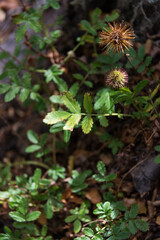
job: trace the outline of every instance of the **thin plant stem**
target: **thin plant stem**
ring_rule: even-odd
[[[81,44],[81,42],[79,42],[71,52],[72,53],[70,53],[64,58],[63,63],[65,63],[72,55],[79,47]]]
[[[83,79],[80,84],[80,88],[82,86],[88,77],[89,76],[89,72],[87,72],[87,73]]]
[[[0,50],[6,53],[20,65],[22,65],[24,68],[24,66],[21,61],[9,52],[8,51],[4,49],[0,46]],[[26,67],[25,66],[25,68],[26,68]]]
[[[128,55],[126,53],[125,55],[127,58],[132,67],[136,70],[138,70],[136,68],[132,63]]]
[[[17,166],[20,165],[34,165],[42,167],[48,170],[50,167],[44,163],[36,161],[31,161],[33,160],[27,161],[23,160],[25,161],[12,163],[7,164],[11,167]]]
[[[134,117],[130,114],[122,114],[118,113],[106,114],[98,114],[94,113],[96,114],[90,114],[90,116],[107,116],[105,117],[110,116],[119,116],[124,117],[122,116],[127,117]],[[89,115],[86,113],[81,113],[81,115]]]
[[[57,163],[56,158],[56,137],[54,133],[53,136],[53,161],[54,165]]]
[[[82,44],[81,40],[73,49],[71,52],[72,53],[70,53],[64,58],[63,63],[65,63],[72,55]],[[87,34],[86,32],[83,36],[83,40],[84,40]]]

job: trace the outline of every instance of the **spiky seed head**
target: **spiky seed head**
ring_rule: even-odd
[[[112,70],[107,73],[106,80],[106,84],[109,86],[117,89],[118,88],[124,87],[125,85],[128,81],[128,75],[126,71],[120,68],[118,68],[120,69],[116,68]]]
[[[132,42],[134,39],[135,38],[134,33],[130,26],[128,25],[123,21],[120,23],[113,23],[113,25],[109,23],[108,22],[109,28],[105,28],[100,34],[100,45],[102,45],[104,47],[105,51],[112,50],[116,53],[123,52],[123,54],[126,48],[128,50],[131,46],[132,48]]]

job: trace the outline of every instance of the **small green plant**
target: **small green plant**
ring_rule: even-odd
[[[91,173],[91,170],[87,170],[82,172],[82,173],[77,172],[79,171],[73,170],[72,173],[72,178],[68,181],[72,190],[72,192],[77,193],[81,193],[82,191],[83,190],[87,188],[88,186],[89,185],[85,183],[86,178],[91,175],[92,171]]]
[[[89,212],[88,208],[87,208],[86,204],[83,203],[80,207],[81,208],[76,207],[75,209],[71,209],[70,212],[71,215],[66,218],[65,221],[67,223],[73,222],[73,228],[75,233],[77,233],[81,230],[82,224],[81,222],[87,222],[91,221],[91,218],[87,215]]]
[[[83,233],[80,237],[74,238],[77,240],[89,239],[93,239],[97,240],[99,239],[103,240],[106,239],[110,240],[129,239],[130,236],[136,234],[138,230],[145,232],[149,229],[147,223],[143,220],[138,218],[138,208],[137,204],[133,204],[129,210],[125,207],[121,201],[117,201],[116,196],[115,198],[110,191],[107,197],[104,194],[104,198],[109,200],[101,202],[96,205],[97,208],[93,210],[93,214],[98,216],[98,218],[91,221],[90,217],[84,215],[89,213],[89,209],[87,208],[85,204],[82,204],[80,208],[71,209],[70,212],[72,214],[65,219],[66,223],[73,222],[73,228],[75,233],[79,233],[81,229]],[[104,164],[100,161],[97,165],[98,174],[93,175],[93,177],[96,181],[101,183],[105,182],[105,186],[104,184],[101,186],[103,190],[107,187],[110,188],[114,186],[113,184],[109,184],[116,178],[116,174],[112,174],[106,175],[106,170]],[[81,221],[88,222],[82,226]],[[89,228],[84,226],[89,225]],[[74,189],[71,190],[74,192]]]
[[[106,175],[106,169],[104,164],[102,163],[104,162],[99,161],[97,165],[97,169],[99,173],[98,174],[94,174],[93,177],[96,181],[106,183],[102,185],[103,190],[104,189],[108,187],[108,188],[113,186],[113,183],[110,181],[113,181],[117,176],[117,175],[113,173],[108,175]]]
[[[46,143],[47,138],[47,134],[46,133],[42,134],[41,138],[39,139],[37,134],[32,130],[28,130],[27,132],[27,136],[31,143],[33,143],[33,144],[28,146],[26,149],[26,153],[31,153],[36,152],[36,158],[40,158],[43,157],[43,156],[48,154],[51,150],[49,147],[44,148],[44,146]]]
[[[38,167],[34,172],[33,176],[29,177],[25,174],[21,177],[17,176],[16,179],[16,183],[12,182],[18,186],[18,188],[10,187],[5,191],[1,191],[0,194],[1,203],[8,201],[9,206],[12,211],[8,214],[14,221],[13,225],[15,229],[15,232],[11,231],[8,227],[4,228],[6,233],[0,235],[0,239],[5,240],[15,239],[16,240],[23,238],[28,239],[34,239],[41,240],[45,239],[50,240],[53,238],[50,236],[47,237],[47,226],[42,227],[41,231],[39,231],[34,223],[40,216],[43,211],[46,219],[51,219],[56,211],[59,211],[63,206],[61,201],[62,197],[62,189],[56,185],[52,185],[52,178],[42,178],[42,172]],[[40,201],[38,205],[36,204],[37,200]],[[63,178],[64,176],[59,175]],[[61,169],[60,167],[56,169]]]

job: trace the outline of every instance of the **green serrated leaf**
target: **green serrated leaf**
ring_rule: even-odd
[[[37,219],[38,219],[41,214],[41,212],[39,211],[35,211],[28,213],[26,217],[26,221],[33,221]]]
[[[90,114],[92,113],[92,99],[89,93],[85,93],[83,103],[83,105],[87,113]]]
[[[47,219],[51,219],[53,216],[53,209],[52,202],[49,198],[44,206],[44,212]]]
[[[63,130],[64,123],[63,122],[59,122],[54,125],[52,126],[51,127],[49,131],[50,133],[54,133],[59,132]]]
[[[16,42],[18,42],[22,41],[23,37],[24,39],[25,33],[27,30],[27,26],[28,25],[24,24],[19,27],[18,28],[16,31],[15,35],[16,39]]]
[[[40,178],[41,178],[42,172],[40,168],[36,168],[34,172],[33,179],[35,183],[38,183]]]
[[[44,238],[47,234],[47,226],[45,225],[43,225],[41,232],[41,234]],[[46,238],[46,240],[47,240],[47,239]]]
[[[116,239],[120,240],[129,239],[130,235],[130,233],[128,232],[124,232],[126,231],[118,233],[117,237],[116,235],[117,238]]]
[[[104,239],[98,232],[96,235],[95,233],[94,240],[103,240]],[[109,240],[109,239],[108,238],[108,240]]]
[[[139,63],[140,65],[140,60],[136,59],[132,59],[131,62],[131,63],[135,68]]]
[[[112,181],[115,179],[116,179],[117,175],[114,173],[110,173],[112,174],[107,175],[105,179],[107,182]]]
[[[110,13],[112,14],[106,14],[104,21],[107,22],[111,22],[116,20],[119,16],[119,15],[118,11],[114,10]]]
[[[14,211],[15,212],[10,212],[9,214],[12,219],[18,222],[25,222],[26,221],[25,217],[22,213]]]
[[[85,81],[84,83],[87,87],[92,88],[93,87],[93,83],[90,81]]]
[[[67,223],[72,222],[77,219],[77,216],[75,215],[70,215],[72,216],[67,216],[69,217],[65,218],[65,222]]]
[[[137,228],[134,221],[133,220],[129,220],[128,226],[129,230],[132,234],[136,234],[137,232]]]
[[[62,73],[63,73],[61,69],[59,69],[58,65],[55,65],[53,66],[46,71],[45,70],[45,74],[44,74],[46,78],[46,82],[48,83],[52,80],[56,82],[54,83],[58,83],[55,81],[57,81],[56,76],[62,75]]]
[[[38,144],[38,139],[39,141],[38,136],[33,130],[28,130],[27,132],[27,136],[30,141],[31,142],[35,144]]]
[[[94,235],[94,231],[90,228],[89,227],[85,227],[83,230],[83,232],[86,236],[91,237]]]
[[[74,232],[77,233],[81,230],[81,222],[77,219],[78,220],[74,221],[73,226]]]
[[[149,230],[149,226],[148,226],[147,222],[143,221],[145,220],[139,219],[137,219],[134,221],[136,226],[140,231],[145,232]]]
[[[10,57],[9,53],[2,51],[0,53],[0,60],[5,59]]]
[[[74,60],[74,62],[76,62],[84,71],[88,72],[89,70],[89,68],[82,62],[78,60]]]
[[[18,210],[18,211],[24,215],[26,215],[28,211],[28,202],[27,198],[23,197],[22,198],[19,203]]]
[[[70,87],[69,91],[73,98],[74,97],[76,96],[79,89],[79,83],[77,82],[75,83]]]
[[[30,19],[28,22],[28,27],[32,29],[33,29],[33,31],[37,33],[41,31],[42,27],[40,23],[38,23],[40,22],[33,19]]]
[[[88,116],[86,116],[83,118],[82,125],[82,129],[85,134],[88,134],[91,130],[93,125],[93,121],[92,117]]]
[[[97,164],[97,169],[99,173],[103,176],[105,176],[106,173],[106,169],[104,163],[101,161],[100,160]]]
[[[146,67],[145,66],[143,63],[142,65],[141,65],[137,68],[137,72],[140,73],[144,71]]]
[[[67,143],[70,139],[71,135],[71,131],[69,130],[65,130],[64,133],[64,142]]]
[[[49,98],[52,103],[60,104],[64,103],[63,102],[61,98],[61,96],[57,95],[53,95]]]
[[[96,181],[100,182],[104,182],[105,180],[104,176],[103,176],[99,174],[94,174],[93,177]]]
[[[106,105],[109,110],[110,108],[110,98],[109,93],[106,89],[104,90],[103,91],[100,96],[96,101],[94,105],[95,110],[100,110],[98,109],[102,108],[102,106]]]
[[[145,46],[143,45],[139,47],[138,50],[138,58],[141,62],[142,61],[145,55]]]
[[[154,159],[154,163],[160,163],[160,155],[157,155]]]
[[[99,121],[101,125],[101,126],[106,127],[108,126],[108,119],[104,116],[98,116]]]
[[[82,74],[76,73],[72,75],[74,76],[73,77],[78,80],[83,80],[84,78],[84,76]]]
[[[129,212],[129,218],[135,218],[137,215],[139,210],[138,209],[138,205],[137,204],[133,204],[131,207],[131,208]]]
[[[97,8],[95,8],[93,12],[91,14],[91,19],[93,24],[97,24],[97,23],[102,12],[101,9]]]
[[[89,24],[91,23],[86,20],[82,20],[81,23],[81,28],[86,31],[93,35],[94,36],[98,35],[97,34],[97,30],[96,32],[95,28],[93,28],[91,24]]]
[[[156,151],[160,152],[160,145],[158,145],[154,147],[155,151]]]
[[[151,56],[147,56],[145,59],[144,63],[146,67],[148,67],[152,61],[152,57]]]
[[[5,102],[8,102],[14,99],[18,93],[20,89],[20,87],[18,86],[12,86],[5,96]]]
[[[133,94],[137,94],[148,84],[148,80],[143,80],[141,81],[135,86],[133,92],[135,93]]]
[[[30,93],[30,91],[28,89],[22,88],[20,92],[20,96],[19,94],[20,99],[22,102],[26,101]]]
[[[71,116],[71,113],[70,113],[63,111],[54,111],[56,112],[51,112],[47,114],[45,118],[44,117],[43,122],[47,124],[51,124],[51,125],[66,119]]]
[[[54,9],[57,10],[61,7],[60,6],[58,2],[60,1],[58,0],[47,0],[47,2],[49,5],[50,6]]]
[[[29,146],[25,149],[26,153],[31,153],[39,150],[40,148],[41,150],[41,146],[37,145],[31,145]]]
[[[80,113],[81,111],[80,105],[79,104],[76,100],[72,98],[71,94],[68,92],[64,93],[63,94],[62,99],[65,106],[73,113]]]
[[[0,84],[0,94],[2,94],[6,92],[10,89],[10,85],[8,84]]]
[[[74,127],[74,126],[78,124],[81,118],[81,114],[73,114],[67,121],[63,128],[63,130],[68,130],[72,131]]]

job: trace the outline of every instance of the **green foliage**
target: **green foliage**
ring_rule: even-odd
[[[91,218],[87,215],[89,212],[89,211],[86,205],[84,204],[82,204],[79,209],[77,206],[75,209],[71,209],[70,211],[71,215],[66,218],[65,221],[67,223],[73,222],[73,228],[75,233],[78,233],[81,229],[82,225],[81,221],[83,222],[87,222],[91,221]]]
[[[135,203],[129,210],[125,207],[112,190],[117,173],[109,173],[103,162],[99,161],[97,165],[97,173],[92,175],[92,170],[77,171],[71,167],[72,175],[69,179],[65,168],[56,163],[56,149],[61,150],[65,149],[74,129],[81,128],[84,134],[88,134],[92,131],[93,135],[98,135],[102,142],[109,148],[113,155],[117,154],[119,150],[123,148],[123,144],[117,136],[113,136],[108,132],[110,125],[110,119],[114,117],[121,118],[128,117],[152,121],[159,117],[159,108],[160,100],[158,96],[159,86],[158,82],[153,91],[148,90],[150,79],[154,70],[151,66],[153,57],[145,55],[145,48],[143,44],[137,50],[131,49],[127,50],[128,57],[126,61],[123,53],[114,54],[110,51],[106,54],[101,54],[97,46],[101,29],[108,27],[107,23],[115,21],[119,17],[119,13],[115,9],[108,15],[98,8],[90,12],[90,19],[81,21],[79,26],[82,31],[81,35],[77,39],[77,45],[64,58],[57,48],[57,43],[63,33],[59,25],[62,21],[62,17],[47,26],[43,19],[47,9],[52,8],[56,11],[60,8],[60,0],[46,0],[45,4],[35,8],[31,7],[14,17],[17,28],[15,35],[17,44],[13,56],[7,52],[0,51],[0,60],[7,61],[0,76],[0,94],[4,96],[4,101],[9,102],[16,98],[22,103],[24,108],[31,106],[44,123],[51,126],[42,131],[41,135],[32,130],[27,130],[27,137],[30,143],[25,150],[27,156],[32,160],[23,160],[19,164],[29,164],[40,166],[34,169],[34,173],[29,176],[25,173],[14,178],[11,171],[12,163],[7,162],[8,166],[0,166],[0,204],[7,203],[10,209],[9,215],[13,222],[12,230],[6,226],[0,236],[1,240],[17,240],[21,239],[32,240],[50,240],[56,237],[48,236],[47,225],[37,227],[37,221],[43,214],[45,219],[53,219],[55,212],[62,210],[65,201],[62,197],[67,184],[73,195],[77,195],[83,202],[80,207],[70,208],[70,215],[65,218],[66,223],[73,226],[74,233],[79,233],[77,240],[102,240],[106,239],[111,240],[129,239],[131,235],[135,235],[138,230],[144,232],[148,230],[148,224],[138,217],[138,208]],[[108,71],[124,66],[124,61],[130,75],[129,69],[135,69],[141,81],[131,84],[131,89],[127,88],[113,89],[106,86],[104,77]],[[103,200],[91,208],[85,195],[89,187],[89,177],[102,190]],[[92,52],[90,57],[80,58],[73,54],[80,47],[89,46]],[[72,56],[71,60],[75,65],[75,71],[69,73],[69,79],[65,76],[68,71],[66,61]],[[155,163],[160,163],[160,153],[154,158]],[[21,49],[22,41],[25,41],[26,49]],[[154,150],[160,152],[160,144]],[[51,135],[54,143],[49,142]],[[38,161],[33,161],[32,157],[38,159]],[[50,61],[50,65],[43,64]],[[21,62],[18,58],[22,55]],[[34,60],[31,64],[29,60]]]
[[[37,168],[34,173],[34,175],[28,178],[26,175],[16,178],[16,183],[20,188],[16,190],[10,188],[6,191],[0,192],[0,196],[1,200],[4,199],[8,199],[9,207],[13,210],[8,214],[14,221],[14,229],[18,229],[19,234],[18,236],[20,240],[23,234],[26,233],[28,237],[37,237],[36,239],[41,239],[37,236],[45,236],[49,240],[53,239],[45,234],[47,234],[47,226],[44,226],[40,232],[36,227],[34,223],[40,216],[43,209],[42,208],[43,204],[38,210],[34,210],[37,199],[44,203],[44,213],[47,219],[52,219],[54,211],[58,211],[62,208],[63,204],[61,202],[62,194],[59,187],[49,187],[51,183],[52,179],[48,178],[42,178],[42,171]],[[64,168],[59,167],[56,165],[54,171],[57,175],[57,177],[64,178]],[[17,231],[13,232],[6,232],[6,234],[0,234],[0,238],[4,236],[4,239],[12,239],[12,237],[16,237]],[[29,135],[32,140],[35,141],[37,135],[32,135],[30,131]],[[47,174],[52,177],[53,171]],[[32,206],[32,211],[30,206]],[[13,238],[16,239],[18,238]]]
[[[139,48],[137,54],[134,49],[130,49],[127,53],[128,53],[130,57],[130,61],[127,62],[126,67],[127,68],[131,68],[136,67],[138,73],[141,73],[147,69],[145,68],[148,68],[151,63],[152,59],[152,57],[150,56],[145,57],[145,46],[143,45],[142,44]]]
[[[32,130],[28,130],[27,132],[27,136],[31,143],[32,143],[34,144],[30,145],[25,149],[26,153],[31,153],[36,152],[36,157],[39,158],[40,158],[47,155],[51,150],[49,147],[44,147],[47,141],[47,135],[46,133],[42,134],[41,138],[39,139],[38,135]]]
[[[68,181],[72,190],[72,192],[77,193],[82,193],[80,192],[88,187],[88,184],[85,183],[86,178],[91,175],[91,170],[87,170],[79,173],[78,171],[74,170],[72,172],[72,178]]]

